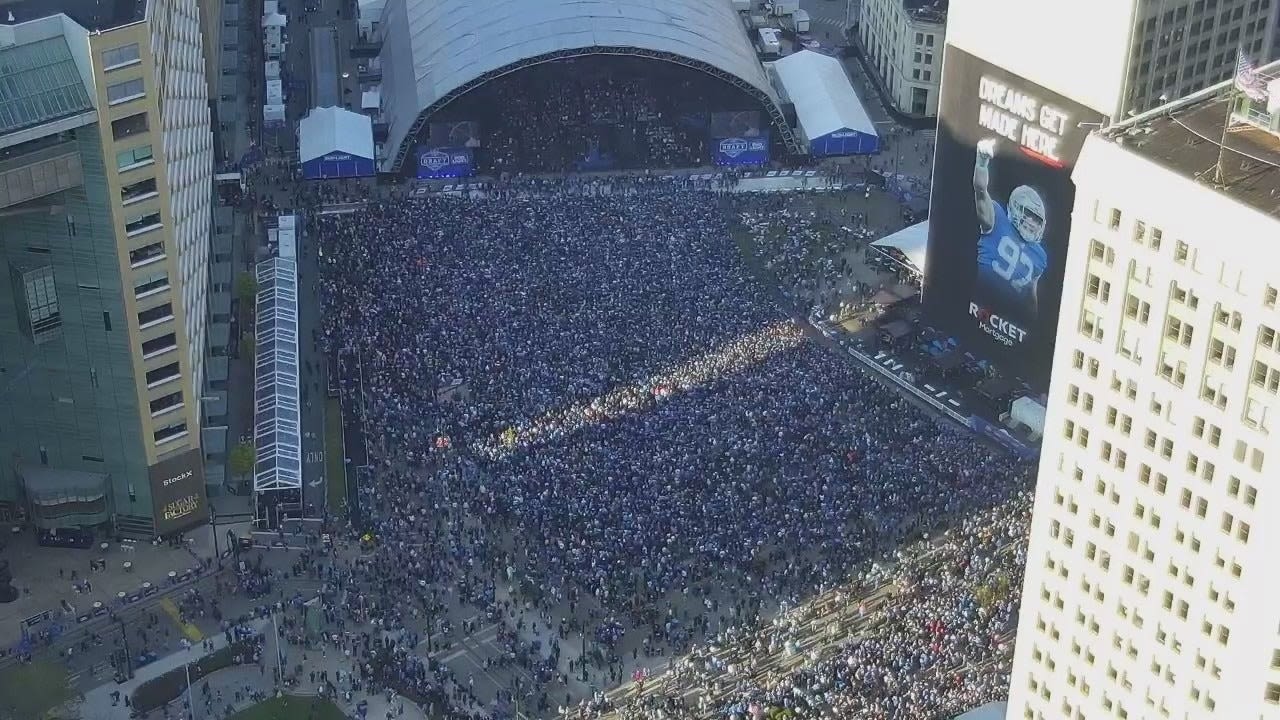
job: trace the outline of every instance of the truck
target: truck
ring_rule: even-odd
[[[775,57],[781,55],[781,41],[778,29],[766,27],[758,29],[760,46],[762,54]]]
[[[800,0],[773,0],[772,5],[772,13],[776,16],[785,16],[792,15],[800,10]]]
[[[794,12],[792,17],[795,33],[806,33],[810,31],[810,16],[808,12],[802,9]]]

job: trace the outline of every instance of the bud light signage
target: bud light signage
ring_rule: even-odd
[[[769,162],[769,138],[766,134],[761,136],[745,137],[713,138],[711,142],[713,153],[713,162],[719,166],[738,166],[761,165]]]
[[[418,152],[417,179],[439,179],[469,177],[474,173],[473,152],[471,148],[459,147],[445,148],[420,148]]]

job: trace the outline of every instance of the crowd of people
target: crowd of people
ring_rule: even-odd
[[[708,164],[706,107],[737,108],[747,101],[737,90],[698,72],[676,66],[655,68],[651,62],[619,57],[561,60],[525,69],[520,73],[495,79],[473,97],[463,97],[450,114],[479,121],[484,133],[476,156],[483,173],[545,172],[698,166]]]
[[[1016,574],[1019,563],[993,551],[996,542],[1016,542],[1026,515],[1030,468],[933,419],[814,341],[743,253],[729,229],[740,203],[709,190],[650,181],[613,193],[514,190],[469,199],[434,197],[372,205],[359,213],[320,218],[325,345],[362,363],[364,423],[378,467],[360,494],[377,550],[353,572],[388,628],[409,626],[411,617],[439,631],[445,599],[455,593],[496,621],[507,621],[512,660],[545,681],[514,689],[500,707],[522,700],[541,711],[603,709],[610,701],[584,688],[613,686],[663,659],[709,648],[830,590],[882,576],[912,577],[878,635],[808,664],[799,674],[764,685],[734,684],[734,695],[703,708],[731,717],[760,702],[793,709],[826,707],[830,717],[933,718],[955,714],[1002,689],[1000,670],[975,670],[1000,659],[995,638],[1016,606],[1016,577],[996,601],[980,607],[977,585],[994,570]],[[475,707],[464,684],[402,646],[390,655],[398,674],[422,690],[447,686],[457,707]],[[956,563],[931,572],[903,544],[949,528],[936,552]],[[954,678],[939,685],[944,667]]]

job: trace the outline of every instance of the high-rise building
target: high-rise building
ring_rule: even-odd
[[[1280,532],[1270,520],[1280,515],[1280,491],[1275,482],[1280,452],[1280,364],[1280,115],[1270,113],[1260,91],[1253,101],[1227,83],[1090,134],[1074,170],[1075,200],[1010,693],[1009,719],[1274,720],[1280,717]],[[1264,79],[1280,67],[1263,68]]]
[[[212,138],[197,0],[142,0],[103,3],[55,0],[4,5],[10,24],[0,26],[0,278],[0,501],[9,513],[25,513],[37,527],[112,525],[125,535],[144,536],[175,531],[203,519],[205,500],[200,442],[200,406],[204,377],[212,187]]]
[[[861,6],[858,27],[858,38],[869,65],[877,72],[894,106],[902,112],[920,116],[937,115],[938,96],[942,72],[942,50],[946,30],[947,0],[864,0]]]
[[[931,202],[927,268],[922,299],[931,324],[952,334],[967,350],[989,359],[1003,371],[1028,382],[1037,393],[1047,390],[1059,317],[1058,306],[1073,207],[1072,167],[1084,137],[1092,130],[1125,119],[1162,101],[1222,80],[1231,75],[1241,51],[1255,58],[1264,54],[1270,38],[1276,0],[955,0],[949,7]]]
[[[1279,4],[1274,0],[985,0],[953,0],[948,17],[948,42],[1016,73],[1026,79],[1104,113],[1117,120],[1162,104],[1161,98],[1175,99],[1230,77],[1240,48],[1255,59],[1265,59],[1270,51]]]

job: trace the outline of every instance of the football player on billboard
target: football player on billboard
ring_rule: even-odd
[[[1002,297],[1014,299],[1030,318],[1036,312],[1038,281],[1046,270],[1048,258],[1043,242],[1046,220],[1046,207],[1040,192],[1027,185],[1020,185],[1013,189],[1005,207],[995,201],[990,194],[991,162],[995,155],[997,139],[988,138],[978,142],[973,180],[975,193],[975,201],[980,230],[977,253],[978,283]]]

